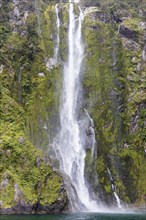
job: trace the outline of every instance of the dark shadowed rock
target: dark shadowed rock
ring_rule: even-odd
[[[2,208],[2,201],[0,201],[0,214],[40,214],[59,213],[63,211],[66,208],[68,203],[67,196],[66,197],[62,196],[57,199],[56,201],[49,205],[42,205],[39,201],[39,200],[34,204],[30,203],[26,203],[25,201],[20,199],[21,195],[22,197],[22,193],[21,191],[15,183],[15,190],[16,188],[15,195],[16,193],[15,199],[17,200],[17,204],[10,208]],[[61,193],[65,193],[64,187]],[[16,192],[17,190],[17,193]]]
[[[119,34],[120,34],[129,39],[131,39],[135,41],[139,40],[138,39],[138,33],[135,31],[129,28],[122,24],[121,26],[120,24],[119,30]]]
[[[111,13],[113,20],[117,23],[121,23],[123,20],[119,17],[115,15],[113,11],[111,11]]]

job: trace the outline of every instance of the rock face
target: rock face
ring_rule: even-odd
[[[107,167],[110,168],[120,198],[127,203],[131,203],[144,204],[145,181],[142,173],[146,173],[143,164],[145,164],[144,153],[145,140],[143,131],[145,133],[144,119],[146,112],[145,104],[146,98],[144,90],[145,76],[145,34],[144,19],[138,15],[138,11],[136,12],[135,6],[131,4],[127,5],[124,0],[125,7],[121,11],[122,4],[116,2],[110,1],[109,6],[107,1],[100,1],[101,6],[92,10],[86,9],[89,12],[85,14],[84,25],[84,37],[86,44],[86,53],[85,70],[83,83],[84,97],[84,106],[89,110],[90,114],[94,121],[97,144],[96,145],[97,152],[94,156],[94,161],[91,160],[91,153],[88,149],[86,160],[86,172],[87,180],[95,191],[100,198],[110,204],[112,200],[111,184],[107,174]],[[138,167],[139,176],[135,173]],[[100,183],[97,184],[96,174]],[[104,17],[109,19],[106,23]],[[138,183],[134,180],[138,179]],[[102,6],[103,11],[100,10]],[[117,18],[120,19],[118,23]],[[113,8],[111,5],[113,2]]]
[[[1,172],[0,179],[0,214],[9,214],[48,213],[57,213],[62,211],[67,205],[67,196],[63,180],[60,173],[54,172],[52,168],[49,163],[49,159],[43,156],[42,152],[35,149],[25,135],[25,142],[20,142],[22,131],[21,129],[16,131],[15,132],[16,126],[21,126],[17,117],[15,117],[16,123],[17,125],[13,124],[13,128],[7,130],[7,134],[1,136],[2,140],[0,147],[0,154],[1,164],[0,168]],[[2,135],[5,129],[3,124]],[[6,127],[8,123],[5,121]],[[23,135],[24,138],[24,132]]]
[[[142,52],[142,57],[143,61],[146,61],[146,45],[145,45]]]
[[[0,214],[20,214],[51,213],[57,213],[61,212],[66,208],[68,204],[66,190],[65,192],[62,176],[58,173],[53,171],[51,167],[48,163],[44,161],[43,157],[40,154],[39,159],[39,167],[38,164],[38,157],[34,156],[37,155],[37,150],[35,153],[33,147],[31,150],[29,149],[27,154],[25,160],[24,165],[22,165],[22,158],[18,159],[14,162],[8,162],[7,159],[2,163],[2,169],[6,171],[2,175],[2,179],[0,185]],[[17,155],[18,146],[15,146],[15,154]],[[11,159],[12,161],[14,157],[14,153],[12,151]],[[12,169],[17,165],[17,171]],[[34,165],[35,159],[37,167]],[[29,164],[31,161],[31,171]],[[7,167],[11,165],[11,169]],[[3,161],[3,155],[1,155],[2,159]],[[31,155],[33,152],[33,158]],[[24,151],[25,146],[23,146]],[[9,156],[5,156],[6,158]]]
[[[58,119],[59,103],[62,84],[62,67],[60,63],[66,61],[68,13],[68,4],[66,0],[59,3],[60,35],[59,55],[61,62],[57,64],[53,57],[57,31],[56,26],[56,16],[54,8],[56,1],[42,0],[28,1],[9,0],[0,2],[0,79],[2,83],[0,90],[0,119],[1,123],[0,140],[0,213],[45,213],[60,212],[66,208],[68,201],[62,178],[59,173],[54,172],[49,162],[53,156],[50,144],[60,128]],[[109,167],[119,196],[125,203],[139,205],[144,204],[144,197],[146,190],[146,159],[145,154],[146,144],[146,121],[146,95],[145,91],[146,79],[146,51],[145,2],[138,0],[125,1],[106,0],[100,1],[96,0],[80,0],[84,12],[83,31],[85,51],[82,80],[83,92],[83,108],[87,109],[93,119],[96,142],[94,155],[91,156],[90,143],[87,150],[85,175],[86,179],[95,195],[107,204],[115,203],[108,173]],[[90,129],[84,131],[85,135],[89,138],[94,134]]]
[[[34,204],[30,203],[27,203],[23,200],[21,200],[22,193],[19,189],[19,194],[17,191],[17,200],[16,197],[14,199],[15,205],[10,208],[3,208],[3,204],[1,200],[0,209],[0,214],[36,214],[59,213],[63,211],[67,206],[67,198],[58,198],[55,202],[51,203],[53,204],[43,205],[38,201]],[[18,192],[18,189],[17,190]]]
[[[50,107],[52,101],[56,96],[54,92],[55,86],[48,90],[54,79],[50,77],[53,74],[56,79],[58,78],[58,72],[57,68],[54,70],[51,63],[48,71],[45,62],[47,56],[50,60],[53,55],[53,49],[50,52],[50,45],[53,48],[53,41],[51,41],[51,31],[49,25],[50,20],[49,15],[53,11],[49,4],[49,1],[34,1],[38,4],[36,6],[33,1],[28,1],[11,0],[9,1],[0,1],[0,30],[1,34],[0,39],[0,59],[2,64],[0,66],[0,81],[4,82],[0,90],[0,122],[1,120],[0,138],[0,214],[48,213],[57,213],[62,211],[68,205],[67,196],[63,180],[60,173],[54,172],[49,162],[48,151],[48,129],[50,129],[48,118],[54,118],[49,116],[55,113],[55,106]],[[42,35],[40,38],[38,31],[38,21],[36,12],[43,9],[43,14],[41,19]],[[46,35],[46,29],[49,29],[48,33]],[[50,114],[46,114],[46,107],[48,112]],[[38,105],[38,111],[36,114],[36,110]],[[49,50],[47,47],[49,41]],[[45,152],[43,154],[42,147]],[[32,106],[31,102],[35,103]]]
[[[123,25],[120,25],[119,32],[120,34],[129,39],[131,39],[135,41],[139,40],[138,39],[138,33],[135,31],[131,29],[130,29],[127,27]]]
[[[60,201],[59,201],[53,204],[46,206],[40,205],[42,204],[38,203],[34,205],[24,203],[20,204],[22,203],[17,203],[17,205],[11,208],[5,208],[7,209],[1,208],[0,209],[0,213],[3,214],[46,214],[57,213],[61,213],[64,209],[65,211],[66,205],[66,201],[62,200]]]

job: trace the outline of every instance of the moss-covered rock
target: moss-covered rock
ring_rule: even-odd
[[[111,11],[116,11],[120,7],[115,5],[105,8],[103,4],[104,11],[99,7],[86,9],[83,27],[84,39],[86,47],[86,57],[83,80],[84,98],[84,105],[89,111],[95,123],[95,128],[97,144],[97,154],[95,158],[96,164],[96,170],[92,168],[92,177],[89,172],[86,172],[88,182],[92,180],[92,188],[97,191],[100,197],[110,203],[113,197],[112,183],[107,170],[110,169],[117,192],[120,198],[127,203],[132,203],[143,204],[144,200],[145,182],[143,178],[146,172],[144,168],[146,162],[144,156],[145,143],[144,131],[139,122],[141,114],[145,113],[145,96],[143,84],[145,81],[143,77],[145,65],[142,59],[142,49],[145,42],[141,40],[142,36],[145,32],[140,24],[143,20],[134,14],[134,9],[130,8],[129,12],[120,24],[116,23],[112,16]],[[86,165],[91,167],[90,158],[87,153],[86,161]],[[93,177],[98,174],[98,182]],[[120,16],[118,10],[116,16]],[[103,17],[109,19],[100,19]]]
[[[59,102],[58,94],[55,91],[60,89],[61,82],[60,77],[59,67],[55,66],[51,71],[46,68],[46,59],[50,59],[53,55],[54,51],[54,41],[51,35],[54,30],[51,23],[55,23],[55,17],[54,6],[48,1],[42,1],[38,6],[37,10],[44,12],[39,14],[39,19],[36,15],[36,6],[31,2],[24,1],[22,2],[18,1],[15,3],[9,0],[6,5],[1,5],[3,12],[7,12],[7,16],[0,17],[1,27],[1,62],[0,83],[0,158],[1,162],[0,169],[0,213],[40,213],[61,212],[67,204],[67,197],[62,177],[60,173],[55,172],[51,166],[48,151],[48,145],[51,140],[48,136],[54,127],[52,124],[53,119],[57,118],[57,114]],[[41,33],[38,32],[38,19],[42,28]],[[43,153],[42,149],[46,150]]]
[[[61,211],[67,203],[66,194],[60,174],[53,171],[49,163],[50,144],[58,132],[59,124],[59,117],[58,117],[60,93],[62,85],[62,62],[66,61],[67,47],[68,5],[67,1],[58,4],[60,22],[61,20],[60,32],[59,61],[53,65],[55,40],[57,31],[56,26],[55,1],[44,0],[40,1],[15,1],[9,0],[1,3],[0,8],[0,83],[0,158],[2,162],[0,166],[0,212],[21,213],[50,212]],[[146,101],[145,86],[146,78],[145,51],[146,40],[145,15],[145,1],[123,0],[125,1],[115,0],[91,1],[82,0],[81,4],[84,11],[83,33],[86,55],[84,60],[82,80],[83,90],[83,105],[89,112],[94,121],[95,126],[96,142],[94,160],[91,155],[91,150],[87,150],[85,174],[90,190],[94,190],[96,196],[109,204],[114,201],[112,185],[108,170],[110,170],[119,197],[126,203],[140,205],[144,204],[144,196],[146,192],[146,160],[145,156],[146,148]],[[79,11],[75,6],[76,15]]]
[[[19,105],[2,90],[1,105],[1,119],[0,142],[0,158],[1,162],[0,171],[0,200],[1,202],[0,213],[5,213],[9,212],[14,213],[24,213],[47,212],[60,212],[66,205],[67,200],[62,178],[60,174],[56,172],[54,172],[49,162],[49,157],[44,155],[42,151],[36,149],[31,143],[28,139],[26,132],[24,112],[23,108]]]

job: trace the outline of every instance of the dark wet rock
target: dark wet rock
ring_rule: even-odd
[[[137,42],[138,37],[138,33],[135,31],[129,28],[122,24],[121,24],[119,28],[119,34],[120,34],[125,37],[125,38],[130,39]]]
[[[66,204],[66,200],[65,202],[62,198],[58,198],[57,202],[54,203],[49,206],[44,206],[39,203],[39,202],[32,207],[33,212],[36,213],[40,213],[38,214],[43,213],[41,214],[46,213],[59,213],[65,209]]]
[[[93,129],[94,128],[90,127],[86,130],[86,135],[89,136],[93,135]]]
[[[20,200],[20,197],[22,194],[21,190],[18,190],[18,188],[17,188],[17,192],[19,191],[19,197],[18,195],[17,200],[19,200],[19,202],[17,202],[17,204],[10,208],[5,208],[7,209],[2,208],[2,201],[0,201],[0,214],[40,214],[59,213],[63,211],[66,207],[68,203],[67,197],[60,197],[53,203],[49,205],[43,205],[38,201],[34,204],[24,202],[26,201]],[[64,192],[64,187],[63,189],[63,194]]]
[[[116,16],[114,12],[112,10],[111,13],[113,20],[117,23],[121,23],[123,21],[120,17]]]
[[[20,203],[11,208],[9,208],[3,209],[5,208],[0,208],[0,214],[31,214],[35,213],[33,211],[33,206],[29,204],[24,204],[26,203],[22,204]]]

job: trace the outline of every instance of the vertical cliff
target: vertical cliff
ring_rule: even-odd
[[[9,212],[32,212],[41,211],[45,212],[60,211],[65,207],[67,199],[61,175],[52,170],[50,163],[53,158],[51,143],[59,131],[60,127],[58,114],[60,107],[60,95],[62,87],[62,64],[67,58],[68,3],[64,1],[34,0],[36,1],[0,0],[0,7],[0,162],[0,212],[4,212],[4,208]],[[87,109],[94,122],[96,141],[94,160],[91,156],[91,150],[88,145],[87,150],[85,174],[91,190],[103,201],[116,203],[111,185],[116,185],[116,191],[123,202],[140,206],[143,205],[146,192],[146,97],[145,89],[146,81],[146,20],[145,1],[136,1],[132,0],[116,1],[82,0],[80,2],[84,15],[84,19],[82,31],[84,39],[85,53],[81,78],[83,89],[83,101],[81,107],[79,99],[80,119],[85,114],[83,108]],[[60,22],[60,30],[59,61],[54,60],[54,51],[57,30],[55,8],[56,2],[58,4]],[[82,133],[88,138],[88,132],[83,129]],[[59,164],[54,159],[53,164]],[[110,170],[112,177],[111,179],[108,170]],[[78,10],[75,6],[76,14],[78,14]],[[26,207],[25,211],[20,207]]]
[[[145,84],[145,72],[146,68],[145,61],[145,38],[146,34],[145,11],[144,12],[145,1],[141,2],[125,1],[121,3],[120,1],[93,1],[90,3],[85,0],[85,5],[89,6],[85,9],[84,32],[86,48],[86,59],[84,68],[85,72],[83,78],[85,107],[89,110],[92,117],[95,123],[97,146],[97,161],[92,165],[94,170],[98,172],[99,184],[102,189],[101,197],[106,194],[110,201],[113,194],[113,190],[111,186],[114,182],[118,194],[122,200],[128,203],[136,203],[140,204],[144,203],[144,197],[146,189],[145,166],[146,162],[145,155],[145,142],[146,144],[145,133],[146,129],[145,122],[146,105]],[[108,167],[111,171],[113,179],[111,179],[108,172]],[[93,184],[93,187],[97,187],[96,179]],[[94,175],[89,178],[94,178]],[[89,163],[87,157],[87,163]]]
[[[51,135],[52,120],[55,124],[55,116],[58,109],[58,96],[56,91],[59,86],[57,81],[60,76],[58,69],[52,58],[54,51],[53,33],[54,31],[51,23],[55,22],[55,17],[54,6],[48,1],[1,1],[0,6],[1,11],[0,16],[0,82],[0,158],[0,213],[11,213],[60,212],[66,206],[67,200],[63,180],[59,173],[53,171],[48,154],[40,150],[43,149],[47,151],[49,142]]]

